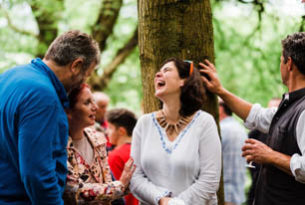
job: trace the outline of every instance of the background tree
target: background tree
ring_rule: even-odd
[[[178,1],[176,0],[156,0],[152,1],[142,0],[138,0],[139,30],[139,46],[141,67],[143,91],[144,112],[150,112],[160,109],[159,102],[154,96],[154,78],[155,74],[159,69],[162,62],[169,57],[177,57],[181,59],[189,59],[197,63],[206,58],[214,62],[214,44],[213,37],[212,14],[209,0]],[[205,110],[213,115],[218,122],[218,111],[217,98],[213,95],[209,93],[208,99],[204,106]],[[220,186],[219,199],[219,204],[223,204],[223,186]]]
[[[14,31],[22,35],[26,35],[33,38],[37,41],[36,49],[32,50],[32,55],[42,58],[51,42],[56,38],[58,34],[62,32],[59,26],[64,20],[63,15],[69,9],[65,9],[65,6],[70,0],[33,0],[23,1],[15,0],[13,1],[0,1],[0,8],[8,22],[8,26]],[[98,8],[95,14],[94,21],[92,21],[87,26],[87,32],[92,34],[93,38],[96,39],[99,44],[101,53],[107,48],[107,39],[113,34],[113,30],[118,19],[120,10],[123,4],[123,0],[96,0],[91,2],[92,7],[94,4]],[[106,88],[112,75],[120,64],[124,62],[125,60],[131,53],[137,45],[137,32],[131,32],[132,35],[128,39],[124,39],[125,43],[121,47],[113,58],[113,61],[104,69],[106,70],[105,75],[98,75],[97,72],[93,75],[91,82],[93,89],[102,90]],[[28,31],[15,25],[8,11],[10,9],[18,5],[29,6],[36,23],[38,31],[36,32]],[[73,1],[74,5],[78,1]]]
[[[93,30],[103,30],[102,27],[96,29],[94,25],[99,25],[99,19],[117,19],[107,22],[114,22],[113,27],[109,27],[108,34],[104,35],[105,49],[102,53],[102,63],[91,82],[94,88],[99,89],[103,87],[105,92],[111,96],[111,106],[124,107],[134,110],[137,114],[141,114],[140,107],[142,96],[139,56],[139,50],[134,48],[125,60],[119,60],[127,54],[123,48],[129,43],[135,33],[137,22],[137,0],[131,0],[90,0],[86,1],[78,0],[0,0],[0,73],[15,65],[27,63],[36,56],[42,56],[38,53],[44,53],[47,46],[46,40],[39,41],[38,39],[53,39],[55,29],[57,35],[70,29],[78,29],[93,34]],[[211,0],[213,13],[215,60],[223,84],[231,91],[252,102],[258,102],[266,105],[271,96],[280,96],[285,89],[282,85],[279,74],[280,42],[286,35],[303,29],[304,22],[301,18],[304,14],[304,4],[299,0]],[[102,75],[107,78],[108,86],[98,86]],[[263,3],[263,12],[259,3]],[[111,7],[112,2],[119,2]],[[44,33],[44,37],[37,37]],[[125,52],[119,54],[120,49]],[[114,73],[112,67],[116,67]]]

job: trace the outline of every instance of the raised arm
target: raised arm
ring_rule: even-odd
[[[220,81],[215,67],[212,63],[207,60],[205,60],[205,64],[203,63],[199,63],[199,65],[204,69],[200,69],[200,72],[206,75],[202,75],[202,80],[209,91],[217,95],[223,99],[223,100],[230,108],[235,114],[245,121],[247,117],[248,116],[252,106],[252,104],[240,98],[227,90],[222,86]]]

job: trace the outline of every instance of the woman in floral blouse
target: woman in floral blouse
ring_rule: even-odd
[[[116,181],[112,181],[110,170],[107,160],[106,143],[106,138],[102,135],[98,135],[94,129],[90,128],[95,122],[95,116],[97,108],[88,85],[84,84],[79,88],[75,89],[69,94],[70,107],[67,113],[70,129],[70,135],[67,148],[68,156],[68,170],[66,190],[63,197],[66,204],[110,204],[111,201],[115,199],[120,198],[124,195],[129,182],[135,168],[131,158],[126,164],[120,180]]]

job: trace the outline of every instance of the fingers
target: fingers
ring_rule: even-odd
[[[216,68],[215,68],[214,64],[213,64],[208,60],[206,59],[204,60],[205,64],[200,62],[199,65],[201,67],[207,70],[210,70],[216,72]]]
[[[254,144],[259,143],[259,141],[254,139],[246,139],[245,142],[247,144]]]
[[[124,170],[130,170],[132,168],[134,161],[132,158],[128,158],[130,159],[125,163]]]

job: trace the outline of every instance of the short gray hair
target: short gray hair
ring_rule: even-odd
[[[47,52],[45,55],[45,59],[54,61],[57,65],[62,66],[68,65],[78,58],[83,58],[83,64],[82,68],[85,72],[93,62],[99,65],[100,59],[100,53],[98,44],[92,37],[87,34],[77,30],[72,30],[67,32],[66,32],[56,38],[49,47]]]

